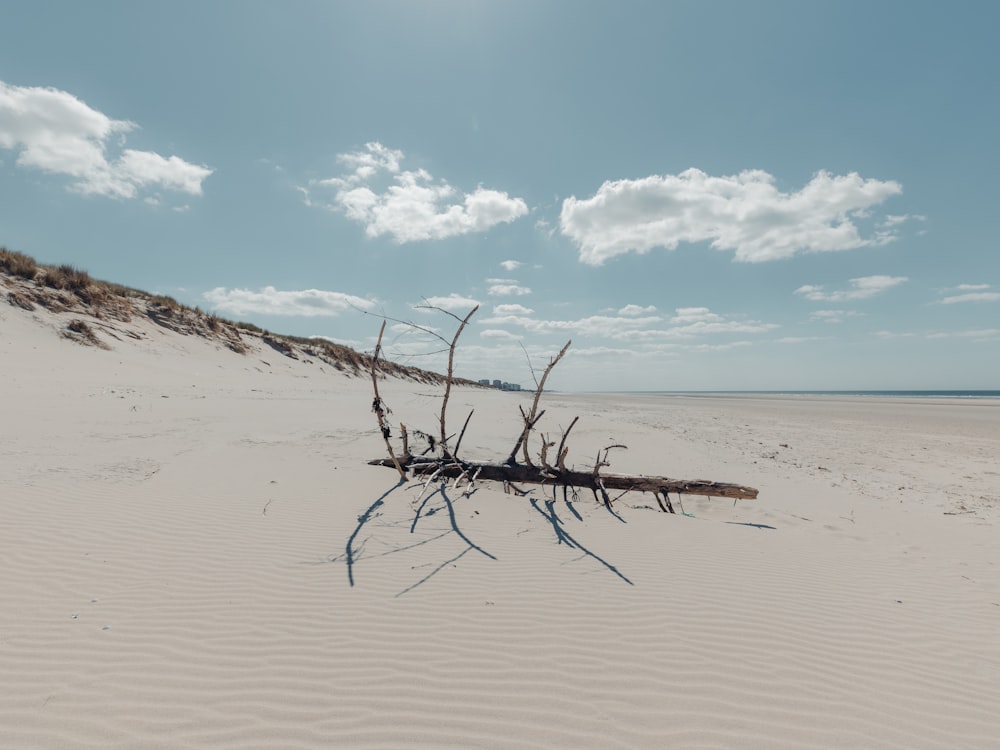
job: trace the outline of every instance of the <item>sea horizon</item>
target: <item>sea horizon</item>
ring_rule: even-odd
[[[638,395],[684,396],[688,397],[705,396],[819,396],[842,397],[957,399],[1000,399],[1000,390],[988,389],[913,389],[891,390],[867,389],[823,389],[809,390],[785,389],[753,390],[727,389],[709,390],[676,390],[620,391],[607,393],[624,393]]]

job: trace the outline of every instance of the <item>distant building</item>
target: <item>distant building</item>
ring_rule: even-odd
[[[498,379],[491,380],[487,379],[482,379],[478,381],[480,385],[491,386],[497,389],[505,391],[521,391],[522,389],[520,384],[506,382]]]

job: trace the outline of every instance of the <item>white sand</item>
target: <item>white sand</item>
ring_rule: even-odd
[[[505,495],[497,485],[432,497],[416,518],[420,486],[397,486],[393,471],[364,465],[384,452],[370,409],[370,383],[266,350],[243,356],[142,322],[129,325],[144,338],[112,340],[109,352],[57,338],[58,316],[0,305],[0,746],[7,748],[552,748],[988,748],[1000,738],[1000,403],[846,400],[547,396],[542,431],[555,434],[577,414],[570,461],[587,466],[600,446],[622,441],[630,450],[612,452],[612,470],[736,482],[760,488],[756,502],[683,498],[689,516],[660,514],[649,496],[626,496],[612,515],[583,494],[572,506]],[[469,458],[494,458],[511,449],[520,395],[460,389],[452,400],[452,424],[476,409],[463,449]],[[395,419],[432,431],[441,389],[390,380],[382,388]],[[578,547],[561,544],[543,511],[554,513]]]

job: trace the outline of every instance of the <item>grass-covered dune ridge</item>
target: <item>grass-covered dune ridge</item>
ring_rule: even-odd
[[[126,323],[138,318],[145,318],[162,327],[184,335],[196,335],[215,341],[237,354],[247,354],[256,346],[265,346],[293,359],[310,358],[324,362],[347,376],[367,375],[371,368],[371,357],[346,346],[322,339],[275,334],[250,323],[230,320],[182,304],[168,296],[154,294],[119,284],[92,278],[88,272],[67,264],[53,265],[39,263],[30,255],[0,247],[0,293],[10,305],[28,311],[43,309],[60,316],[59,332],[63,336],[83,344],[110,349],[123,332],[130,337],[137,334],[114,327],[113,322]],[[443,383],[443,375],[418,368],[398,364],[379,358],[379,369],[388,376],[429,383]]]

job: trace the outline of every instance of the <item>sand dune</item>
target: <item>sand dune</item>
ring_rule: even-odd
[[[758,501],[683,500],[686,515],[661,514],[648,496],[623,496],[612,514],[584,494],[568,504],[541,491],[519,498],[485,484],[470,495],[398,482],[394,472],[364,464],[384,451],[370,410],[370,382],[253,346],[246,355],[139,320],[106,351],[59,338],[59,315],[0,306],[0,746],[14,748],[553,748],[988,748],[1000,738],[1000,473],[1000,403],[547,395],[546,430],[556,432],[578,414],[570,458],[585,467],[609,440],[630,446],[613,454],[613,470],[744,483],[761,490]],[[518,423],[516,394],[461,388],[452,399],[453,414],[476,410],[465,445],[470,457],[491,458],[510,450]],[[392,379],[382,389],[396,419],[432,430],[441,389]]]

